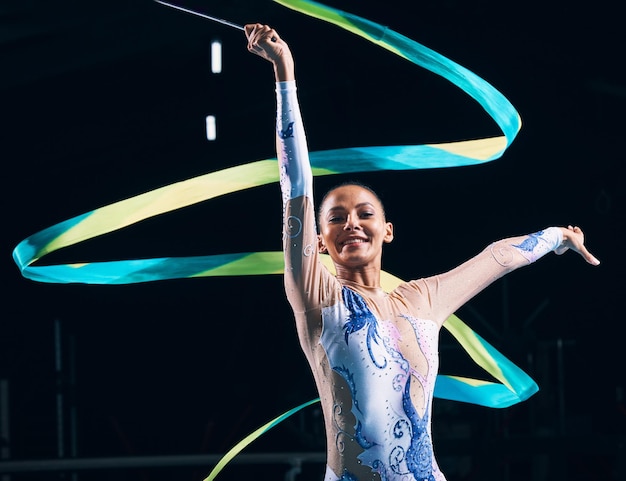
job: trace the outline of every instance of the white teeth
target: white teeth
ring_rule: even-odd
[[[362,239],[349,239],[344,242],[344,245],[360,243],[364,242],[364,240]]]

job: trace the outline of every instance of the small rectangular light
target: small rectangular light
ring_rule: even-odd
[[[208,115],[206,118],[206,134],[208,141],[212,141],[216,139],[216,117],[213,115]]]
[[[211,44],[211,69],[212,73],[221,73],[222,69],[222,45],[221,41],[217,40],[213,40]]]

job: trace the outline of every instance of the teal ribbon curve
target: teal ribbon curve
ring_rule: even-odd
[[[278,181],[277,160],[272,158],[214,172],[158,189],[96,209],[45,229],[23,240],[14,249],[13,258],[23,276],[38,282],[104,284],[126,284],[171,279],[216,276],[281,274],[283,270],[282,252],[251,252],[188,257],[172,257],[49,265],[36,265],[41,258],[52,252],[98,236],[124,228],[148,218],[211,199],[226,194]],[[273,0],[283,6],[340,27],[450,81],[479,103],[502,131],[503,136],[426,145],[352,147],[309,153],[315,176],[386,170],[408,170],[475,165],[498,159],[511,144],[521,128],[521,120],[516,110],[504,96],[491,85],[467,69],[426,47],[388,28],[363,18],[308,0]],[[526,399],[537,391],[537,386],[531,378],[453,315],[444,325],[453,334],[476,363],[497,379],[498,383],[445,375],[438,375],[435,391],[436,397],[474,403],[490,407],[506,407]],[[259,436],[292,414],[317,401],[313,400],[289,411],[263,426],[235,446],[213,471],[213,478],[234,455]]]

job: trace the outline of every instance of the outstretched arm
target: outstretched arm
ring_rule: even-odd
[[[433,318],[442,323],[447,317],[493,282],[511,271],[530,264],[551,252],[561,254],[570,249],[580,254],[589,264],[598,265],[599,261],[585,248],[583,232],[579,227],[551,227],[529,235],[507,238],[493,243],[477,255],[450,271],[429,279],[430,298],[438,300],[432,306],[434,311]]]

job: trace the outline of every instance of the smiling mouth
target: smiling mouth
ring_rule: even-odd
[[[361,244],[366,242],[366,239],[358,238],[351,238],[353,239],[349,239],[343,242],[342,243],[343,246],[349,246],[354,245]]]

